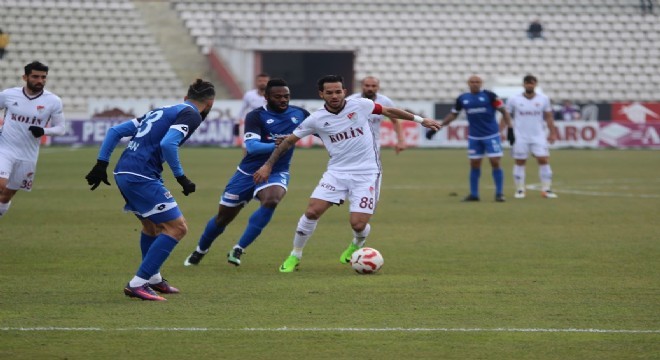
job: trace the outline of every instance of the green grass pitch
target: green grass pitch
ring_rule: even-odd
[[[310,194],[325,169],[328,154],[322,149],[299,149],[294,158],[290,188],[269,226],[248,250],[239,269],[226,263],[226,254],[242,232],[256,203],[252,201],[219,239],[199,267],[185,268],[182,261],[193,250],[207,220],[216,212],[219,195],[242,155],[239,149],[181,148],[181,159],[188,176],[197,183],[197,192],[185,198],[166,167],[166,183],[173,192],[189,224],[189,232],[163,266],[162,274],[183,292],[160,304],[125,298],[121,289],[139,266],[139,222],[121,211],[122,200],[115,186],[90,191],[83,178],[95,161],[96,149],[42,148],[34,191],[17,195],[10,211],[0,221],[0,359],[184,359],[188,358],[301,359],[658,359],[660,351],[660,153],[656,151],[614,151],[558,150],[551,154],[558,200],[545,200],[533,189],[524,200],[513,199],[510,156],[503,158],[508,202],[495,204],[489,166],[482,168],[481,203],[460,203],[468,188],[468,161],[464,150],[409,149],[396,157],[391,149],[383,149],[384,174],[381,198],[368,244],[382,252],[386,263],[377,275],[358,275],[337,260],[351,238],[347,206],[329,209],[309,242],[298,272],[283,275],[276,270],[291,250],[293,232]],[[538,183],[537,165],[531,161],[527,169],[528,184]]]

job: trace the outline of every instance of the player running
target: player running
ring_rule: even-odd
[[[0,109],[5,109],[4,124],[0,129],[0,218],[10,209],[12,199],[18,190],[31,191],[34,181],[40,146],[40,138],[45,135],[65,135],[65,122],[62,102],[60,98],[44,88],[46,84],[49,68],[40,62],[36,61],[25,65],[23,79],[26,83],[24,87],[10,88],[0,92]]]
[[[281,79],[271,79],[264,90],[267,104],[252,111],[246,116],[244,141],[247,153],[238,166],[237,170],[227,184],[221,197],[218,213],[209,220],[198,242],[197,248],[184,261],[185,266],[198,265],[216,239],[235,218],[247,203],[253,198],[259,199],[261,205],[250,217],[244,233],[227,255],[227,262],[237,266],[241,265],[241,256],[245,250],[260,234],[270,221],[278,204],[285,197],[289,180],[289,169],[294,149],[290,150],[274,164],[273,171],[264,183],[257,185],[253,179],[253,173],[261,167],[281,141],[303,122],[310,113],[302,108],[289,105],[290,91],[285,81]]]
[[[363,246],[370,231],[369,221],[377,205],[381,178],[381,166],[378,148],[369,120],[370,114],[383,115],[388,117],[415,121],[428,128],[439,130],[441,126],[437,121],[420,117],[399,109],[382,106],[364,98],[345,100],[346,92],[342,76],[328,75],[318,81],[319,96],[325,101],[324,107],[316,111],[278,145],[266,162],[254,174],[254,181],[259,184],[269,181],[271,172],[276,169],[277,160],[305,136],[316,134],[323,142],[330,156],[327,169],[310,198],[308,206],[298,223],[293,241],[293,251],[280,267],[279,272],[293,272],[299,264],[304,246],[313,233],[321,216],[333,205],[341,205],[348,196],[350,204],[350,223],[354,237],[350,245],[340,256],[340,263],[348,263],[353,252]]]
[[[155,301],[167,300],[154,292],[167,293],[179,293],[179,289],[172,286],[161,276],[160,269],[174,248],[187,232],[187,225],[175,199],[168,189],[164,187],[162,177],[163,163],[167,162],[177,181],[183,187],[183,194],[187,196],[196,190],[196,186],[185,174],[179,160],[178,149],[194,132],[209,113],[214,103],[215,93],[214,87],[211,83],[198,79],[189,88],[183,103],[154,109],[141,117],[116,125],[109,130],[100,148],[97,163],[85,178],[93,191],[103,182],[109,185],[106,170],[112,153],[121,138],[132,135],[131,139],[116,165],[114,172],[115,180],[120,191],[126,202],[125,211],[133,212],[142,224],[140,243],[142,254],[142,261],[136,274],[124,288],[126,296]]]

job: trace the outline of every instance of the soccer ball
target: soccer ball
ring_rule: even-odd
[[[371,248],[367,247],[363,247],[355,251],[352,255],[350,261],[351,266],[357,273],[362,274],[370,274],[375,273],[383,266],[384,260],[382,256],[378,250]]]

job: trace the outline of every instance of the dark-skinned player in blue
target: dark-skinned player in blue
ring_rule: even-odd
[[[184,261],[184,266],[197,265],[208,252],[215,239],[220,236],[248,202],[257,197],[261,205],[253,212],[241,237],[227,255],[227,262],[239,267],[244,250],[257,238],[270,221],[278,204],[285,197],[290,176],[289,169],[294,149],[291,149],[277,161],[268,180],[263,183],[255,184],[252,174],[262,166],[282,139],[294,131],[310,113],[306,110],[289,104],[290,92],[286,82],[281,79],[270,79],[265,90],[266,105],[253,110],[246,116],[244,140],[247,153],[239,164],[237,170],[227,184],[221,196],[218,211],[208,222],[195,250]]]

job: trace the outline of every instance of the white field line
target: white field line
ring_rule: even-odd
[[[162,332],[445,332],[449,333],[458,332],[481,332],[524,333],[598,333],[611,334],[615,333],[632,334],[660,334],[660,330],[624,329],[600,329],[588,328],[584,329],[574,328],[462,328],[296,328],[290,327],[268,328],[187,328],[143,327],[121,328],[79,327],[1,327],[0,331],[39,332],[126,332],[136,331],[139,332],[145,331]]]
[[[603,191],[594,191],[560,188],[562,187],[557,188],[553,187],[553,191],[555,189],[558,195],[565,194],[569,194],[590,196],[611,197],[620,197],[643,198],[660,198],[660,194],[636,194],[615,192]],[[541,191],[541,184],[530,184],[525,187],[529,190]]]

